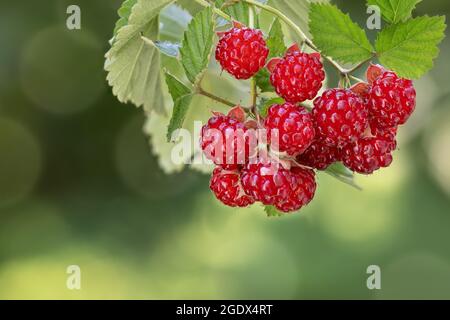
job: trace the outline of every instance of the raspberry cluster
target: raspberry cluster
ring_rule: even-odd
[[[283,212],[290,212],[298,210],[312,200],[316,189],[315,172],[309,168],[295,165],[295,161],[283,160],[265,152],[257,154],[257,131],[251,127],[253,121],[247,121],[240,115],[245,113],[242,108],[236,107],[226,115],[217,113],[202,127],[200,143],[206,157],[214,162],[216,166],[210,181],[210,188],[218,199],[226,205],[233,207],[245,207],[257,201],[265,205],[271,205]],[[267,124],[265,141],[273,141],[275,136],[281,137],[280,147],[289,146],[285,143],[291,143],[296,146],[289,149],[286,154],[293,153],[292,159],[299,153],[292,150],[305,150],[312,142],[314,138],[314,132],[312,119],[310,115],[305,109],[287,103],[283,105],[272,105],[265,121],[260,123],[261,127]],[[243,162],[239,161],[238,156],[242,151]],[[281,134],[273,133],[279,129],[283,129]],[[236,141],[241,140],[240,146]],[[232,156],[223,156],[227,154]]]
[[[234,207],[244,207],[257,202],[275,207],[282,212],[293,212],[308,204],[313,199],[316,189],[315,170],[326,170],[331,164],[340,161],[352,171],[363,174],[369,174],[392,163],[392,153],[397,147],[396,137],[399,126],[407,122],[415,107],[416,93],[411,80],[398,77],[395,73],[377,65],[371,65],[367,71],[367,82],[360,82],[349,88],[329,88],[318,96],[325,76],[320,54],[303,53],[295,44],[280,58],[274,58],[267,63],[271,82],[277,93],[286,103],[270,105],[265,115],[255,115],[254,111],[246,113],[243,108],[236,106],[226,115],[215,112],[202,129],[200,143],[207,158],[213,161],[216,166],[210,181],[210,188],[218,199],[226,205]],[[249,79],[265,66],[269,51],[261,32],[236,25],[230,31],[220,34],[220,40],[216,50],[216,58],[225,70],[238,79]],[[312,99],[314,107],[310,112],[299,103]],[[256,116],[256,120],[246,118],[249,114]]]

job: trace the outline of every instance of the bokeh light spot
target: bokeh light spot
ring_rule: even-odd
[[[102,47],[97,39],[87,30],[80,32],[72,32],[59,26],[44,29],[36,33],[32,39],[27,43],[24,50],[20,67],[20,76],[22,88],[30,100],[38,106],[52,113],[59,114],[71,114],[82,110],[92,105],[105,90],[106,86],[104,78]]]

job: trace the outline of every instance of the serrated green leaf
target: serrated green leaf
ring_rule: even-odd
[[[269,49],[269,55],[268,59],[275,57],[282,57],[287,49],[284,40],[284,36],[281,24],[278,18],[273,21],[270,29],[268,37],[266,41],[267,45]],[[257,73],[255,77],[257,85],[262,92],[273,92],[274,88],[270,82],[270,75],[269,71],[265,68],[263,68]]]
[[[174,104],[172,115],[168,128],[167,133],[167,141],[171,141],[174,131],[182,127],[188,111],[192,100],[193,94],[192,90],[186,86],[179,80],[170,74],[166,72],[166,81],[168,88],[173,100]]]
[[[380,62],[387,67],[397,72],[400,76],[412,79],[416,79],[422,76],[433,67],[433,60],[438,56],[439,52],[438,44],[444,39],[446,26],[444,16],[437,16],[433,17],[423,16],[390,26],[380,32],[376,41],[376,49]]]
[[[181,62],[186,72],[188,78],[194,85],[207,67],[212,49],[214,33],[214,22],[212,16],[212,11],[210,7],[208,7],[197,14],[190,23],[187,30],[184,34],[184,38],[182,43],[182,47],[180,51],[181,55]]]
[[[268,217],[279,217],[285,215],[283,214],[285,213],[281,212],[273,206],[264,206],[264,210],[266,213]]]
[[[362,28],[352,21],[348,14],[345,14],[334,5],[324,4],[311,4],[310,13],[310,32],[312,33],[316,46],[321,50],[322,54],[329,56],[342,63],[357,63],[370,58],[373,54],[374,50]]]
[[[270,0],[269,4],[282,12],[295,23],[304,31],[307,36],[310,36],[309,29],[309,11],[311,3],[328,3],[328,0]]]
[[[128,24],[128,20],[131,13],[131,11],[132,7],[136,4],[137,0],[125,0],[122,4],[118,11],[119,19],[116,23],[115,28],[113,34],[114,38],[116,36],[119,29]]]
[[[106,54],[105,69],[108,73],[107,80],[118,100],[124,103],[131,102],[137,106],[143,106],[146,112],[150,112],[154,110],[161,113],[165,112],[162,90],[160,66],[160,55],[158,49],[153,45],[144,42],[141,35],[154,41],[158,38],[159,21],[158,16],[159,12],[174,0],[154,0],[150,1],[142,0],[138,0],[132,8],[127,24],[119,29],[111,48]]]
[[[242,23],[247,26],[249,26],[249,6],[247,3],[243,2],[239,2],[235,4],[223,7],[226,2],[228,1],[224,0],[216,0],[215,2],[215,6],[220,9],[220,8],[234,19]]]
[[[154,44],[159,50],[162,53],[170,57],[177,58],[179,57],[180,50],[180,46],[182,46],[178,43],[174,43],[169,41],[155,41]]]
[[[325,171],[328,174],[332,176],[340,181],[353,187],[359,190],[361,190],[361,189],[354,181],[354,175],[352,171],[345,167],[342,163],[338,162],[336,162],[328,167]]]
[[[367,0],[368,5],[375,5],[379,7],[382,15],[385,21],[389,23],[393,24],[404,21],[410,18],[414,9],[418,3],[423,0]]]

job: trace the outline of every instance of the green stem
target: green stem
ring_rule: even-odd
[[[365,82],[365,81],[352,75],[349,75],[350,78],[358,82]]]
[[[200,95],[202,95],[220,103],[221,103],[230,107],[235,107],[237,104],[234,103],[222,98],[215,95],[209,92],[205,91],[202,87],[198,87],[196,93]]]

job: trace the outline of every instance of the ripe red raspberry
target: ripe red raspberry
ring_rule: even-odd
[[[313,141],[315,134],[314,126],[311,114],[303,107],[300,107],[290,103],[286,103],[281,105],[275,104],[270,107],[264,124],[268,135],[268,142],[272,143],[272,147],[281,152],[286,152],[290,155],[295,155],[304,152],[306,149]]]
[[[287,102],[296,103],[315,98],[322,85],[325,75],[322,64],[320,60],[320,54],[308,54],[299,51],[297,45],[289,49],[284,59],[273,59],[269,64],[268,68],[271,73],[270,80],[278,95],[285,99]]]
[[[227,171],[219,167],[216,167],[213,172],[210,182],[210,188],[217,198],[219,200],[223,203],[228,206],[235,207],[245,207],[254,203],[255,201],[252,197],[245,194],[241,185],[239,173],[236,171]]]
[[[368,125],[368,111],[361,98],[350,90],[342,89],[329,89],[324,92],[322,96],[315,99],[314,103],[314,107],[312,112],[316,127],[316,133],[320,139],[330,146],[340,147],[346,144],[357,140],[364,132]]]
[[[256,142],[252,143],[250,136],[254,131],[248,131],[244,124],[236,119],[218,113],[209,119],[208,123],[202,127],[200,141],[201,147],[206,157],[211,160],[216,164],[227,170],[234,170],[246,163],[251,155],[250,152],[251,146],[256,147]]]
[[[279,210],[283,212],[290,212],[298,210],[309,203],[314,196],[316,188],[315,175],[312,170],[295,167],[289,170],[284,168],[274,160],[265,161],[261,159],[255,163],[250,163],[245,166],[241,173],[241,181],[245,192],[256,200],[261,202],[266,205],[273,205]]]
[[[353,171],[363,174],[370,174],[383,167],[387,167],[391,164],[393,159],[391,152],[395,150],[396,144],[395,138],[392,139],[392,136],[387,135],[385,136],[361,137],[357,142],[346,145],[341,152],[341,158],[345,166]]]
[[[380,127],[380,126],[377,121],[372,120],[370,123],[371,134],[374,136],[383,137],[389,141],[391,142],[391,146],[392,150],[395,150],[397,146],[396,138],[398,129],[396,128],[398,127],[386,128]]]
[[[260,69],[264,67],[269,53],[269,50],[260,30],[245,28],[235,27],[230,30],[222,34],[216,49],[216,59],[224,69],[238,79],[248,79],[255,75]]]
[[[389,128],[398,126],[405,123],[415,109],[416,99],[416,93],[411,80],[399,78],[394,72],[386,71],[373,81],[371,90],[370,91],[369,108],[370,116],[376,120],[379,127]]]
[[[297,161],[299,164],[320,170],[326,170],[330,165],[339,160],[339,153],[338,148],[331,146],[326,145],[323,141],[319,140],[315,140],[306,150],[305,152],[301,154],[297,157]]]

